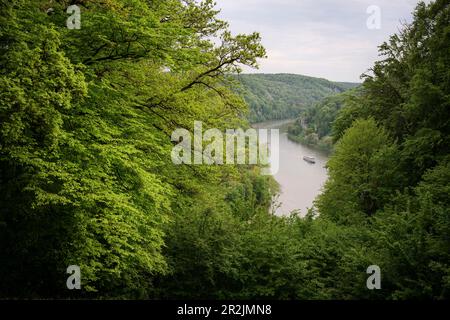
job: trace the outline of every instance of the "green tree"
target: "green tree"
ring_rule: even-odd
[[[357,120],[351,128],[347,130],[343,137],[337,144],[335,153],[328,163],[329,179],[325,186],[323,194],[318,197],[317,206],[320,213],[334,221],[353,224],[363,221],[366,216],[372,215],[384,205],[402,182],[402,176],[398,173],[397,146],[383,128],[378,127],[373,119]]]

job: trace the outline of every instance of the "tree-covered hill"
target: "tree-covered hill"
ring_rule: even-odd
[[[325,79],[311,77],[293,74],[242,74],[237,77],[243,86],[243,95],[250,108],[249,121],[256,122],[268,120],[277,120],[297,117],[301,111],[313,105],[322,99],[331,95],[343,92],[358,85],[355,83],[346,83],[332,82]]]
[[[345,92],[330,96],[323,99],[310,108],[301,111],[299,117],[294,123],[290,125],[288,131],[290,139],[299,142],[318,148],[327,152],[331,152],[333,148],[332,127],[341,109],[353,99],[357,99],[362,93],[361,87],[357,87]]]

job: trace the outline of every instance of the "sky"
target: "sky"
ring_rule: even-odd
[[[403,22],[412,22],[414,8],[418,2],[417,0],[217,0],[217,9],[221,9],[220,17],[230,23],[230,28],[233,34],[242,33],[261,32],[262,42],[267,51],[268,58],[261,60],[259,70],[244,68],[245,73],[292,73],[324,78],[335,81],[361,82],[360,75],[366,72],[379,59],[378,46],[389,39],[390,35],[397,33]]]

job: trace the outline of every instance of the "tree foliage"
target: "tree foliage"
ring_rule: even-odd
[[[449,251],[448,222],[449,149],[450,57],[449,52],[450,9],[448,1],[439,0],[428,5],[421,3],[417,6],[412,24],[404,26],[403,30],[379,47],[384,59],[376,63],[370,74],[365,75],[365,81],[361,89],[361,95],[355,97],[341,109],[334,123],[333,132],[336,142],[336,152],[329,163],[330,178],[316,204],[322,218],[343,226],[359,225],[367,236],[374,260],[378,262],[383,272],[384,297],[390,299],[443,299],[449,297],[448,282]]]
[[[242,174],[233,169],[195,168],[175,167],[170,160],[171,147],[170,134],[177,127],[192,128],[194,120],[202,120],[209,126],[225,129],[225,124],[243,124],[239,117],[245,110],[245,104],[231,91],[232,85],[226,74],[242,65],[256,66],[256,59],[265,55],[258,34],[231,36],[226,23],[219,20],[211,0],[199,3],[192,1],[81,1],[82,29],[72,30],[65,27],[67,1],[35,1],[2,2],[1,40],[0,159],[0,255],[7,258],[0,269],[1,296],[64,297],[69,295],[65,285],[65,269],[72,264],[80,265],[82,271],[84,295],[88,297],[148,297],[153,288],[151,278],[168,272],[169,266],[162,252],[168,222],[178,219],[180,198],[193,198],[182,210],[186,214],[209,188],[218,188],[224,176]],[[210,40],[214,35],[221,41],[216,45]]]

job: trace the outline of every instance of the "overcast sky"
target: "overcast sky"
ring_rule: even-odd
[[[294,73],[325,78],[330,80],[360,82],[359,76],[373,65],[374,61],[378,60],[378,46],[392,34],[397,32],[403,21],[411,21],[414,8],[418,1],[414,0],[217,0],[221,18],[229,22],[233,33],[249,33],[256,31],[261,33],[268,55],[268,59],[262,60],[260,70],[245,69],[245,72],[286,73]],[[380,29],[368,29],[367,20],[371,15],[367,13],[367,9],[373,5],[378,6],[381,12]]]

